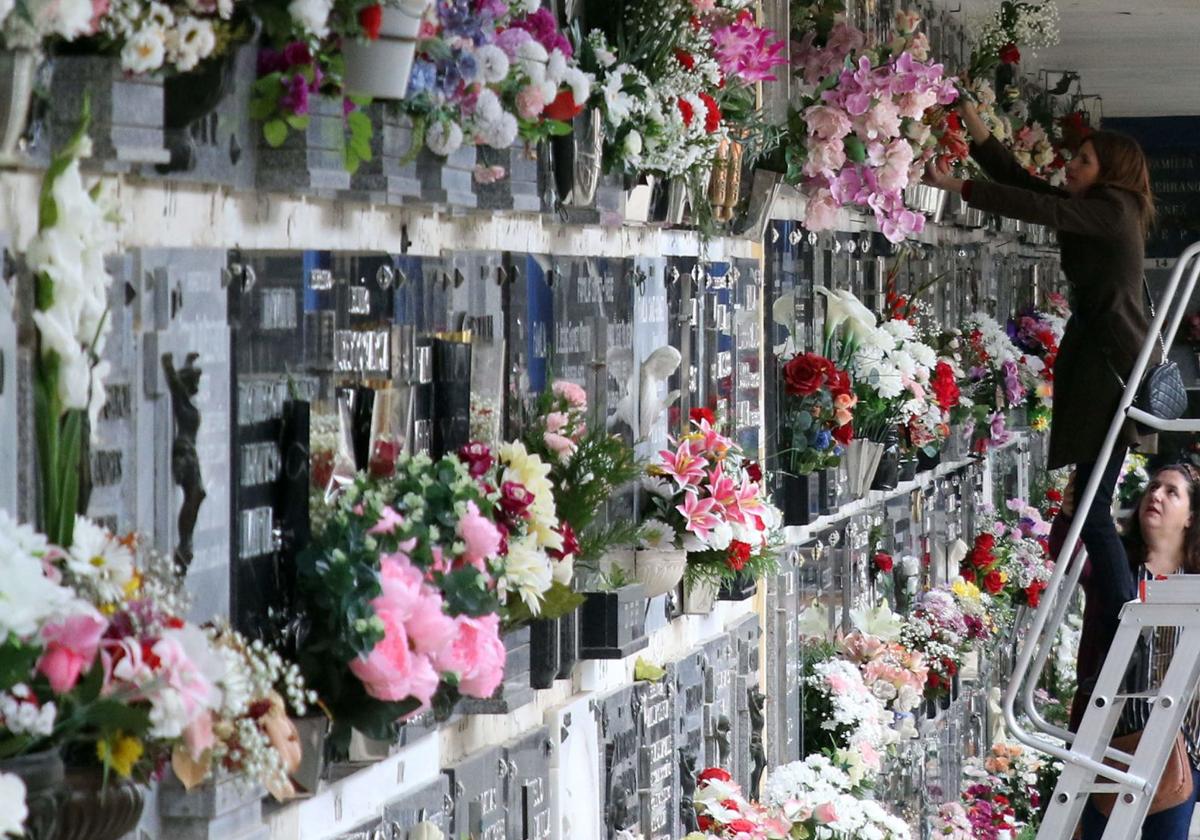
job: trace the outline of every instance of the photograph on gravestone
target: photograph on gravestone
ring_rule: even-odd
[[[600,760],[604,779],[602,809],[605,836],[610,838],[635,836],[641,831],[641,811],[638,793],[640,786],[638,750],[640,707],[634,694],[634,687],[628,686],[608,695],[598,702],[600,718]]]
[[[551,833],[549,762],[552,747],[550,730],[543,726],[528,732],[505,746],[505,779],[507,786],[507,838],[526,838],[530,840],[549,840]]]
[[[507,771],[503,748],[491,747],[475,752],[442,772],[448,777],[452,806],[451,837],[473,837],[477,840],[507,840],[506,815],[510,804],[506,798],[506,781],[503,774]]]
[[[665,665],[666,675],[658,682],[639,682],[634,689],[640,709],[639,732],[639,767],[641,822],[641,833],[644,840],[671,840],[674,836],[675,817],[678,810],[680,785],[675,746],[675,711],[678,696],[675,691],[675,668],[670,662]]]
[[[230,531],[229,520],[237,464],[230,440],[236,413],[230,402],[234,366],[225,274],[226,252],[210,249],[141,249],[131,252],[124,283],[114,283],[115,302],[129,303],[121,317],[128,328],[113,348],[126,358],[130,401],[127,413],[121,389],[110,395],[107,418],[100,423],[114,432],[116,445],[132,456],[114,487],[128,496],[118,504],[128,510],[129,499],[136,499],[136,512],[131,526],[152,537],[154,545],[169,557],[182,545],[186,553],[189,527],[191,547],[185,584],[192,597],[192,618],[202,620],[229,613],[231,595],[230,564],[236,538]],[[170,377],[163,359],[169,356],[182,381]],[[121,440],[131,434],[137,442],[127,445]]]
[[[391,833],[390,840],[409,840],[410,831],[420,825],[425,824],[434,827],[450,838],[450,814],[452,802],[448,775],[442,774],[425,785],[388,802],[384,807],[383,823]]]
[[[676,837],[697,830],[694,796],[698,774],[713,762],[706,760],[705,743],[707,655],[704,649],[696,649],[675,663],[674,721],[675,761],[678,801],[673,832]]]

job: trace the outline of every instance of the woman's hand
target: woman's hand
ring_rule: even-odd
[[[979,116],[975,102],[965,97],[960,97],[957,104],[957,109],[974,143],[984,143],[992,134]]]
[[[927,185],[948,191],[957,194],[961,194],[963,181],[950,175],[950,165],[948,161],[933,159],[929,163],[922,181]]]
[[[1073,470],[1063,491],[1062,512],[1069,518],[1073,517],[1075,510],[1075,496],[1076,474]]]

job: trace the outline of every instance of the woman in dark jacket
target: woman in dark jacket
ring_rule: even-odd
[[[1140,435],[1130,421],[1107,464],[1096,463],[1123,389],[1148,330],[1143,274],[1144,238],[1155,214],[1145,158],[1135,140],[1104,130],[1091,134],[1067,165],[1065,188],[1059,189],[1028,173],[990,133],[970,103],[960,109],[973,140],[971,154],[993,181],[960,180],[932,167],[926,179],[931,185],[960,194],[972,207],[1056,229],[1060,246],[1061,267],[1069,283],[1072,312],[1056,361],[1048,468],[1075,464],[1081,492],[1094,469],[1104,470],[1096,500],[1087,513],[1081,536],[1096,574],[1104,583],[1105,615],[1117,616],[1121,604],[1135,597],[1135,581],[1109,510],[1122,463],[1130,445],[1149,452],[1154,440]],[[1107,628],[1111,640],[1116,623]]]

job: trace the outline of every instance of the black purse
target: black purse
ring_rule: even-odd
[[[1186,389],[1177,363],[1169,359],[1161,331],[1158,336],[1162,353],[1162,361],[1148,370],[1145,375],[1133,403],[1134,407],[1163,420],[1176,420],[1186,412],[1188,402]],[[1155,318],[1155,309],[1147,282],[1143,277],[1143,283],[1151,319]],[[1123,388],[1126,384],[1109,359],[1109,365]]]

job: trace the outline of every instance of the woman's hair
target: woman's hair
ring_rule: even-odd
[[[1139,211],[1143,232],[1153,225],[1156,213],[1150,181],[1149,168],[1144,154],[1138,143],[1129,136],[1117,132],[1100,130],[1092,133],[1083,142],[1092,144],[1099,164],[1099,172],[1096,183],[1123,189],[1135,195],[1139,203]]]
[[[1200,574],[1200,470],[1188,463],[1178,463],[1163,467],[1155,472],[1147,489],[1140,498],[1125,526],[1124,541],[1130,562],[1135,568],[1145,561],[1146,545],[1142,532],[1140,520],[1140,512],[1142,499],[1156,479],[1165,472],[1173,471],[1182,475],[1187,482],[1192,520],[1184,534],[1183,556],[1181,565],[1182,571],[1188,574]]]

